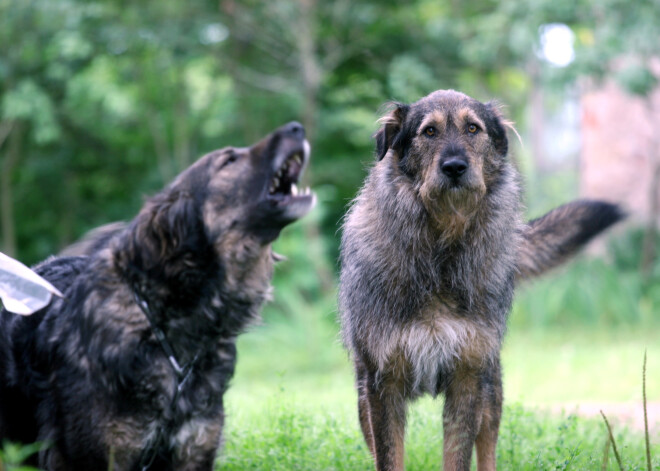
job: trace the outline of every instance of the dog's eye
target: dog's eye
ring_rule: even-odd
[[[436,132],[436,128],[432,126],[428,126],[423,131],[426,136],[431,137],[435,136],[437,131]]]
[[[479,131],[479,127],[475,124],[472,123],[467,126],[468,133],[474,134],[478,132]]]
[[[238,160],[238,154],[232,152],[227,159],[223,162],[223,166],[230,164]]]

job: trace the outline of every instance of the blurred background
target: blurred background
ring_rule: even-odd
[[[468,2],[449,0],[370,1],[360,0],[181,1],[177,0],[0,0],[0,250],[30,265],[53,254],[95,226],[134,217],[144,200],[205,152],[227,145],[248,145],[281,124],[295,119],[305,124],[312,147],[312,163],[306,178],[320,200],[312,214],[285,230],[275,249],[290,259],[275,269],[275,300],[264,311],[264,324],[242,338],[236,390],[255,391],[259,382],[309,382],[312,388],[342,386],[353,404],[350,368],[337,336],[335,291],[340,220],[373,160],[373,138],[383,104],[392,100],[411,102],[438,88],[456,88],[482,101],[499,100],[521,136],[510,135],[511,155],[523,176],[529,218],[576,197],[602,198],[623,204],[631,217],[568,267],[519,289],[504,353],[508,397],[532,403],[583,401],[632,401],[640,398],[642,354],[649,348],[649,370],[660,368],[660,268],[658,239],[660,167],[660,7],[656,0],[507,0]],[[660,378],[649,376],[649,397],[660,401]],[[278,354],[264,360],[264,350]]]

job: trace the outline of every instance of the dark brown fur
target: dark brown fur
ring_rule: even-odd
[[[543,216],[529,222],[523,229],[523,237],[518,252],[517,277],[523,279],[537,276],[563,263],[573,255],[587,242],[594,236],[611,225],[612,221],[623,217],[623,213],[617,208],[607,203],[589,200],[580,200],[568,203],[552,210]]]
[[[403,470],[406,403],[424,394],[444,394],[444,470],[469,470],[473,447],[476,443],[478,470],[495,470],[495,452],[502,405],[502,390],[499,353],[516,278],[539,274],[564,260],[593,236],[620,218],[617,206],[595,202],[576,202],[558,209],[528,225],[522,224],[518,175],[506,156],[508,148],[505,125],[497,108],[454,91],[437,91],[411,105],[398,104],[381,120],[382,126],[376,135],[378,159],[347,215],[343,227],[339,297],[343,338],[355,362],[361,428],[379,471]]]
[[[294,187],[307,161],[308,147],[302,126],[290,122],[249,148],[225,148],[204,156],[146,204],[130,224],[105,227],[73,251],[87,256],[51,258],[35,268],[65,295],[28,318],[3,311],[0,315],[0,441],[6,439],[28,443],[41,440],[50,446],[39,455],[38,466],[48,470],[106,470],[112,457],[115,470],[211,470],[221,441],[224,418],[223,395],[233,374],[236,358],[235,338],[257,317],[261,304],[269,298],[273,261],[271,243],[285,225],[304,215],[313,204],[313,194],[298,194]],[[179,364],[191,367],[186,379],[178,375],[156,333],[162,330]]]

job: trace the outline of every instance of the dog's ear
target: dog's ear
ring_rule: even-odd
[[[400,136],[403,124],[410,106],[399,103],[393,103],[391,110],[378,120],[381,126],[374,136],[376,140],[376,154],[377,160],[382,160],[390,148],[401,152],[401,141]]]
[[[200,245],[204,236],[203,224],[193,196],[186,192],[174,192],[170,193],[157,195],[148,202],[136,219],[133,231],[134,239],[132,244],[135,254],[140,261],[143,269],[149,269],[159,264],[176,259],[188,252],[196,250]]]
[[[487,132],[493,143],[498,154],[505,156],[508,151],[508,141],[505,126],[512,127],[512,124],[504,118],[499,105],[497,102],[491,101],[485,104],[486,113],[485,122],[487,128]]]

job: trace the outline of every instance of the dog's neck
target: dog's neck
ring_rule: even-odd
[[[259,307],[270,297],[270,280],[273,264],[270,246],[257,245],[249,256],[233,246],[222,247],[224,254],[218,254],[219,246],[199,243],[192,245],[193,249],[184,253],[159,255],[152,263],[150,250],[145,254],[143,247],[144,243],[136,224],[131,224],[120,237],[120,241],[111,248],[115,266],[121,277],[138,297],[147,303],[153,316],[153,321],[165,334],[176,351],[195,351],[199,342],[213,345],[219,338],[233,338],[245,330],[246,326],[258,318]],[[243,239],[240,244],[243,249],[249,244]],[[238,270],[231,264],[241,263]]]

